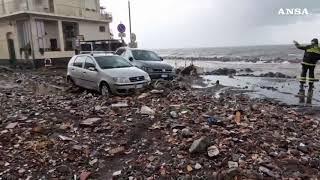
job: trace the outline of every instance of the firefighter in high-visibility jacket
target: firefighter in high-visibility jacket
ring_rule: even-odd
[[[309,90],[312,91],[314,87],[314,81],[316,81],[315,77],[314,76],[314,72],[317,61],[320,59],[320,48],[318,43],[318,39],[312,39],[311,44],[311,45],[304,46],[299,44],[297,41],[294,41],[294,43],[297,48],[305,51],[302,64],[302,72],[300,78],[300,90],[304,90],[304,86],[306,82],[309,82]],[[309,70],[309,75],[307,78],[307,73]]]

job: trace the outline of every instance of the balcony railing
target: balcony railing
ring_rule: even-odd
[[[103,19],[105,20],[112,21],[113,19],[113,17],[111,13],[103,12],[105,13],[102,13],[100,14]]]

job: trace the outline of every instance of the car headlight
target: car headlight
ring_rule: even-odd
[[[148,67],[142,66],[141,69],[147,72],[151,72],[152,70],[153,69]]]
[[[128,78],[120,77],[114,77],[113,80],[117,83],[130,83],[130,80]]]
[[[151,79],[149,75],[146,75],[145,78],[146,81],[151,81]]]

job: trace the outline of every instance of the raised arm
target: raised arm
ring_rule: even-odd
[[[294,44],[298,49],[305,50],[309,47],[308,46],[304,46],[299,44],[297,41],[293,41]]]

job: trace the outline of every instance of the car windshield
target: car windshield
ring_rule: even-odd
[[[132,52],[134,59],[138,60],[149,61],[161,61],[161,58],[155,53],[151,51],[143,50],[132,50]]]
[[[121,57],[117,56],[102,56],[100,57],[95,57],[96,60],[101,69],[105,69],[120,68],[132,67],[132,66],[128,61]]]

